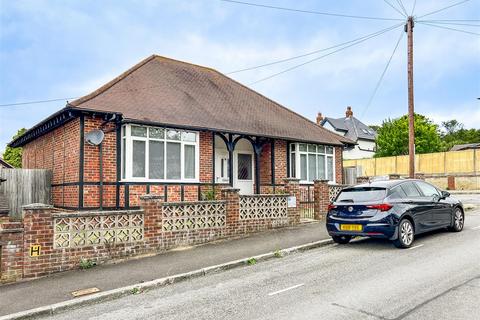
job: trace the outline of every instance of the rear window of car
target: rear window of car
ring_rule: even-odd
[[[336,200],[336,202],[369,202],[380,201],[384,199],[386,195],[386,188],[373,188],[367,187],[369,188],[357,188],[345,189],[341,191]]]

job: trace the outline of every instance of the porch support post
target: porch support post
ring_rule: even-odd
[[[233,138],[232,134],[229,134],[228,139],[227,147],[229,154],[229,166],[228,170],[229,180],[229,184],[232,188],[233,186],[233,180],[234,176],[233,165],[233,160],[234,154],[233,156],[234,146]]]
[[[271,139],[271,182],[273,189],[274,193],[275,191],[275,139]]]

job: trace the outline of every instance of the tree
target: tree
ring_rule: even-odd
[[[442,134],[443,145],[443,149],[446,151],[450,150],[454,145],[461,144],[476,143],[480,143],[480,129],[464,129],[463,123],[460,123],[456,120],[450,120],[448,121],[442,122],[442,126],[444,129],[445,133]]]
[[[13,148],[9,146],[7,146],[3,155],[3,157],[4,161],[17,168],[21,168],[22,166],[22,149],[21,147]],[[22,128],[13,136],[12,140],[22,135],[26,132],[26,128]]]
[[[409,139],[408,132],[408,116],[406,115],[399,118],[391,120],[392,119],[385,120],[377,131],[378,135],[376,141],[378,147],[374,157],[380,157],[404,155],[408,155],[408,143]],[[414,122],[415,132],[415,145],[416,153],[420,154],[423,153],[438,152],[442,150],[442,143],[438,126],[425,116],[419,114],[415,114]]]

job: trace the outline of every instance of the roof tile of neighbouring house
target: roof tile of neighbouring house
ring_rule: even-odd
[[[468,144],[461,144],[455,145],[449,150],[452,151],[457,151],[473,149],[480,149],[480,143],[470,143]]]
[[[120,112],[126,120],[176,126],[215,130],[284,139],[321,143],[333,145],[354,144],[351,140],[331,132],[298,114],[256,92],[215,70],[200,66],[154,55],[141,62],[110,82],[90,94],[70,103],[71,108],[108,112]]]
[[[1,167],[6,168],[13,168],[13,166],[8,163],[0,157],[0,169]]]
[[[374,141],[377,135],[375,131],[366,125],[356,118],[352,116],[352,117],[335,118],[327,117],[323,120],[321,124],[323,125],[328,122],[337,130],[345,131],[345,137],[355,141],[359,139]]]

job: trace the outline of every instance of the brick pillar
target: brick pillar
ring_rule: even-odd
[[[357,184],[368,183],[369,181],[369,177],[365,176],[360,176],[356,178],[356,180]]]
[[[393,174],[389,174],[389,180],[396,180],[400,179],[400,174],[394,173]]]
[[[299,224],[300,220],[300,207],[299,209],[300,201],[300,194],[299,183],[300,179],[292,178],[286,178],[285,180],[284,178],[285,188],[285,192],[291,196],[294,196],[296,200],[296,204],[295,207],[289,207],[288,210],[289,225],[294,225]]]
[[[329,198],[329,189],[328,180],[314,180],[314,217],[316,220],[320,220],[325,217],[328,210],[328,204],[330,203]]]
[[[12,221],[8,216],[8,212],[2,212],[0,215],[0,283],[12,282],[21,279],[23,276],[23,224],[19,221]]]
[[[34,278],[46,275],[55,272],[62,271],[61,263],[52,263],[56,258],[53,251],[54,233],[53,219],[52,216],[53,206],[37,203],[28,205],[23,206],[23,213],[24,217],[23,221],[24,229],[23,256],[23,261],[24,267],[23,274],[24,278]]]
[[[155,194],[148,194],[140,196],[140,205],[144,212],[144,238],[146,249],[147,251],[154,250],[160,247],[162,243],[162,216],[162,207],[164,200],[164,196]]]
[[[450,176],[452,175],[448,176],[447,175],[448,182],[447,186],[448,190],[456,190],[455,181],[455,176]]]
[[[232,235],[236,234],[240,232],[240,227],[239,204],[240,198],[239,193],[240,189],[230,187],[226,187],[221,190],[222,194],[222,200],[226,201],[226,235]]]

